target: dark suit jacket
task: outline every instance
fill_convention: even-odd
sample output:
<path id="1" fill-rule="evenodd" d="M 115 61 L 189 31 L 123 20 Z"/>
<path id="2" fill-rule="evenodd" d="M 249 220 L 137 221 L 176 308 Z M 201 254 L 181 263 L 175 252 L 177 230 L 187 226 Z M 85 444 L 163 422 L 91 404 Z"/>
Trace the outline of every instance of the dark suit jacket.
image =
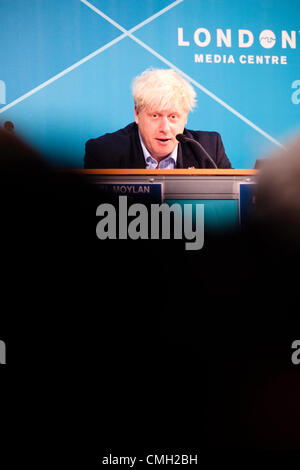
<path id="1" fill-rule="evenodd" d="M 146 165 L 138 133 L 138 127 L 135 123 L 131 123 L 124 128 L 113 133 L 109 133 L 97 138 L 87 141 L 86 146 L 86 151 L 84 159 L 84 168 L 96 169 L 99 168 L 145 168 Z M 185 129 L 183 134 L 200 142 L 205 149 L 215 162 L 218 168 L 231 168 L 230 162 L 225 152 L 221 137 L 217 132 L 197 131 L 193 131 Z M 178 143 L 177 168 L 212 168 L 213 166 L 209 160 L 198 146 L 192 143 Z"/>

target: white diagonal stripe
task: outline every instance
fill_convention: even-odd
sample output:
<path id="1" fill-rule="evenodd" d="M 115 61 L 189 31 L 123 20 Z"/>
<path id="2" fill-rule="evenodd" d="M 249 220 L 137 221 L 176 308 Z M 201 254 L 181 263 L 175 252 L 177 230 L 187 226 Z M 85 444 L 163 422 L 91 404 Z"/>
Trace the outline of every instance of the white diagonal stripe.
<path id="1" fill-rule="evenodd" d="M 138 29 L 149 23 L 166 12 L 184 1 L 185 0 L 177 0 L 172 3 L 158 12 L 129 30 L 128 31 L 100 10 L 87 0 L 80 0 L 80 1 L 91 9 L 96 13 L 101 16 L 117 28 L 128 35 L 129 34 L 134 32 Z"/>
<path id="2" fill-rule="evenodd" d="M 133 32 L 141 28 L 152 21 L 156 18 L 172 8 L 185 0 L 177 0 L 158 12 L 142 22 L 132 28 L 128 31 L 124 29 L 123 34 L 91 53 L 44 82 L 11 102 L 4 106 L 0 108 L 0 114 L 3 113 L 34 94 L 57 80 L 104 51 L 110 47 L 117 43 L 126 37 Z M 94 10 L 96 9 L 90 4 L 86 6 L 88 6 Z M 105 17 L 106 20 L 109 21 L 107 16 L 103 14 L 101 16 Z M 84 2 L 83 0 L 79 0 L 83 3 L 89 4 L 89 2 Z M 117 23 L 113 26 L 117 27 Z M 112 24 L 113 20 L 110 21 Z"/>
<path id="3" fill-rule="evenodd" d="M 81 0 L 81 2 L 85 4 L 125 34 L 126 34 L 133 40 L 149 52 L 167 65 L 175 70 L 196 86 L 198 88 L 244 122 L 266 138 L 273 143 L 281 148 L 285 148 L 282 144 L 254 123 L 233 108 L 228 104 L 202 85 L 196 81 L 173 64 L 167 59 L 162 56 L 149 46 L 132 34 L 132 30 L 128 30 L 128 31 L 112 19 L 95 7 L 89 2 L 86 0 Z"/>
<path id="4" fill-rule="evenodd" d="M 121 40 L 128 35 L 124 33 L 108 43 L 87 56 L 72 65 L 64 70 L 36 87 L 0 109 L 0 114 L 16 105 L 37 92 L 49 85 L 60 78 L 78 67 L 110 47 Z"/>

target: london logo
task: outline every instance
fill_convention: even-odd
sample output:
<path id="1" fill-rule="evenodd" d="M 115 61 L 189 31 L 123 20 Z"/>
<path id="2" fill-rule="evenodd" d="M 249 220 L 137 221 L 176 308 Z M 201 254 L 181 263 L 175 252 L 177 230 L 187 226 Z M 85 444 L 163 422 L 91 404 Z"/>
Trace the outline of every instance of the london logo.
<path id="1" fill-rule="evenodd" d="M 202 49 L 210 47 L 215 48 L 213 52 L 203 53 L 194 53 L 194 63 L 229 63 L 287 65 L 287 55 L 270 55 L 265 53 L 276 46 L 285 51 L 296 49 L 297 41 L 297 34 L 300 31 L 292 30 L 293 31 L 282 30 L 278 33 L 268 29 L 263 30 L 257 35 L 250 30 L 246 29 L 231 30 L 230 28 L 226 29 L 217 28 L 216 30 L 210 30 L 204 27 L 199 27 L 193 33 L 189 32 L 181 27 L 177 27 L 177 43 L 178 47 L 186 47 L 195 46 Z M 224 53 L 232 48 L 242 49 L 246 51 L 257 46 L 256 55 L 252 54 L 242 54 L 238 56 Z"/>

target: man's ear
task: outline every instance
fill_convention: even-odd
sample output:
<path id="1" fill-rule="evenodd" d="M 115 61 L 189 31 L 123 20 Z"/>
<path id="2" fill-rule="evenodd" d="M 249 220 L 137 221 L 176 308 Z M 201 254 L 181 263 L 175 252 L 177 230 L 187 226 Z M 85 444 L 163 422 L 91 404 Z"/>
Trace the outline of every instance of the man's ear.
<path id="1" fill-rule="evenodd" d="M 183 127 L 186 127 L 188 119 L 188 112 L 187 112 L 185 126 Z"/>
<path id="2" fill-rule="evenodd" d="M 139 122 L 138 115 L 138 111 L 135 105 L 134 108 L 135 121 L 137 125 Z"/>

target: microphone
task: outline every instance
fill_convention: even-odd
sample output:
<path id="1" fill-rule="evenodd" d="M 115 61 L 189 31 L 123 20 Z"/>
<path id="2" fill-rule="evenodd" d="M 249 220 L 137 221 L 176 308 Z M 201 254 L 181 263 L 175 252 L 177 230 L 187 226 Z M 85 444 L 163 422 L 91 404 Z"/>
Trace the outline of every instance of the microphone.
<path id="1" fill-rule="evenodd" d="M 194 143 L 199 146 L 202 151 L 204 154 L 209 160 L 213 166 L 214 168 L 218 169 L 218 168 L 216 164 L 212 158 L 203 147 L 199 142 L 191 138 L 187 137 L 183 134 L 177 134 L 176 137 L 177 140 L 181 143 L 191 142 Z"/>

